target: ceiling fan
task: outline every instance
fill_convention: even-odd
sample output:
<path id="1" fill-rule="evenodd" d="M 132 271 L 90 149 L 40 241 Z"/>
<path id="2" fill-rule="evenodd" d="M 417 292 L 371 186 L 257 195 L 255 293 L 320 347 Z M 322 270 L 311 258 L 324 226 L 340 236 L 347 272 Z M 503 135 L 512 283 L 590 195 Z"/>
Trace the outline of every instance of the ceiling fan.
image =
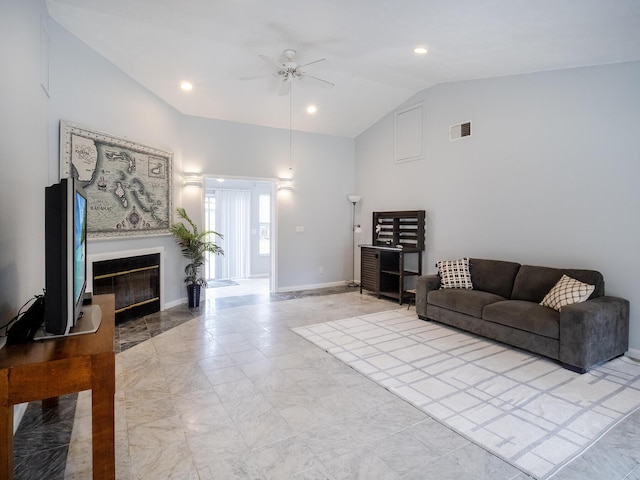
<path id="1" fill-rule="evenodd" d="M 270 75 L 261 75 L 246 77 L 240 77 L 240 80 L 250 80 L 272 76 L 281 78 L 281 84 L 279 90 L 279 95 L 287 95 L 291 90 L 291 82 L 295 79 L 309 79 L 320 83 L 330 88 L 336 85 L 332 82 L 310 75 L 301 68 L 327 60 L 323 58 L 301 65 L 292 60 L 297 51 L 291 49 L 285 49 L 283 55 L 285 61 L 281 63 L 265 55 L 257 55 L 265 62 L 277 70 Z"/>

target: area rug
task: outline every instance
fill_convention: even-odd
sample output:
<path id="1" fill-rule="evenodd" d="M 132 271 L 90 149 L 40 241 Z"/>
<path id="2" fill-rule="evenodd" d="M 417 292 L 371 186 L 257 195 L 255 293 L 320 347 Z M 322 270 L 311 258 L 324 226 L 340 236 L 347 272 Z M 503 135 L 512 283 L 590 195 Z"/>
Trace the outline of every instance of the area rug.
<path id="1" fill-rule="evenodd" d="M 582 375 L 569 371 L 549 360 L 467 333 L 432 322 L 422 321 L 413 312 L 402 309 L 296 328 L 292 330 L 315 344 L 455 431 L 537 479 L 547 479 L 581 453 L 617 423 L 640 407 L 640 363 L 626 357 L 620 357 Z"/>

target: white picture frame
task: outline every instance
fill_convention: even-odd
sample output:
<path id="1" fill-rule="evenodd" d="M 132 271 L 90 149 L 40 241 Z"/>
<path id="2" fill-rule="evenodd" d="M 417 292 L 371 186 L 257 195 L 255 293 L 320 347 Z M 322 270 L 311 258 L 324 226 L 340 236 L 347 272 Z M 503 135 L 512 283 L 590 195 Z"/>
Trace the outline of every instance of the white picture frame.
<path id="1" fill-rule="evenodd" d="M 172 172 L 173 153 L 132 141 L 128 139 L 78 125 L 63 120 L 60 124 L 60 178 L 78 177 L 88 197 L 87 234 L 89 238 L 108 238 L 170 234 L 170 227 L 173 209 Z"/>

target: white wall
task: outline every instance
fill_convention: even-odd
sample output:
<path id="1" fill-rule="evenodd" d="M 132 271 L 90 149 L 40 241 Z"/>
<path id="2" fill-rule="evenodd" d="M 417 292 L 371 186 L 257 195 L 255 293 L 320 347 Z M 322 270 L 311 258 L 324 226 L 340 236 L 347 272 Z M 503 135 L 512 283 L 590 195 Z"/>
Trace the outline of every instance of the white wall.
<path id="1" fill-rule="evenodd" d="M 279 191 L 276 200 L 278 262 L 277 266 L 278 290 L 342 282 L 350 277 L 350 204 L 346 199 L 354 184 L 354 140 L 345 138 L 294 131 L 292 140 L 294 191 Z M 278 178 L 289 172 L 289 131 L 217 120 L 184 116 L 182 120 L 181 142 L 185 170 L 226 177 Z M 304 233 L 296 233 L 296 226 L 304 226 Z"/>
<path id="2" fill-rule="evenodd" d="M 433 272 L 435 261 L 466 256 L 510 260 L 529 264 L 597 269 L 604 274 L 607 294 L 624 297 L 631 301 L 630 348 L 640 349 L 640 294 L 637 277 L 640 268 L 640 225 L 638 221 L 640 164 L 640 136 L 637 131 L 640 121 L 640 62 L 438 85 L 423 91 L 403 105 L 424 101 L 426 113 L 425 129 L 426 155 L 425 160 L 397 165 L 393 163 L 393 112 L 383 118 L 356 139 L 356 186 L 363 198 L 360 219 L 364 227 L 363 240 L 369 241 L 371 236 L 370 213 L 377 210 L 425 209 L 427 214 L 426 272 Z M 472 137 L 449 143 L 449 125 L 472 120 Z"/>
<path id="3" fill-rule="evenodd" d="M 4 247 L 0 255 L 0 283 L 7 286 L 0 295 L 5 319 L 31 294 L 41 292 L 44 284 L 43 209 L 44 186 L 59 180 L 59 123 L 61 119 L 174 152 L 174 204 L 200 211 L 201 195 L 182 189 L 181 172 L 198 171 L 229 176 L 276 178 L 287 173 L 289 165 L 289 131 L 184 116 L 151 93 L 47 16 L 43 1 L 38 0 L 2 2 L 4 29 L 0 33 L 3 65 L 13 65 L 2 74 L 2 152 L 8 188 L 2 190 L 3 228 L 0 234 Z M 346 197 L 354 185 L 354 139 L 293 132 L 293 162 L 296 190 L 278 194 L 276 209 L 279 229 L 276 233 L 279 243 L 278 288 L 285 289 L 342 282 L 350 277 L 350 210 Z M 168 254 L 165 264 L 165 303 L 171 304 L 185 297 L 182 280 L 183 260 L 170 236 L 90 241 L 88 255 L 163 246 Z M 48 29 L 50 76 L 49 100 L 40 87 L 40 16 Z M 305 233 L 295 233 L 295 226 L 305 226 Z M 14 209 L 18 193 L 21 210 Z"/>
<path id="4" fill-rule="evenodd" d="M 178 133 L 181 114 L 144 88 L 54 21 L 49 19 L 51 79 L 51 95 L 48 124 L 49 128 L 49 184 L 59 179 L 59 121 L 65 120 L 174 153 L 174 171 L 181 171 L 181 160 Z M 187 296 L 182 282 L 183 272 L 183 261 L 172 237 L 166 236 L 89 240 L 87 253 L 91 255 L 156 247 L 164 247 L 167 254 L 165 261 L 164 284 L 165 304 L 177 301 Z M 181 193 L 181 187 L 174 185 L 174 202 L 178 203 Z"/>
<path id="5" fill-rule="evenodd" d="M 48 150 L 47 139 L 47 97 L 40 84 L 40 70 L 42 54 L 40 41 L 41 35 L 41 17 L 47 18 L 42 1 L 0 2 L 0 106 L 0 162 L 2 174 L 2 186 L 0 196 L 0 326 L 15 314 L 18 307 L 35 294 L 41 294 L 44 286 L 44 188 L 47 183 Z"/>
<path id="6" fill-rule="evenodd" d="M 16 313 L 20 306 L 35 294 L 42 294 L 44 285 L 44 188 L 47 184 L 48 147 L 47 140 L 47 97 L 41 86 L 41 61 L 46 59 L 46 50 L 41 50 L 41 27 L 43 18 L 46 25 L 46 10 L 41 0 L 27 0 L 7 2 L 3 0 L 0 4 L 0 160 L 2 184 L 0 191 L 0 325 L 7 323 Z M 26 408 L 25 404 L 16 407 L 14 422 L 15 429 Z"/>
<path id="7" fill-rule="evenodd" d="M 201 192 L 182 189 L 182 172 L 197 172 L 228 176 L 250 176 L 256 178 L 277 178 L 289 171 L 289 131 L 223 121 L 184 116 L 155 96 L 56 23 L 50 19 L 51 53 L 51 96 L 49 120 L 50 149 L 49 182 L 57 181 L 59 152 L 59 120 L 63 119 L 174 152 L 174 206 L 184 206 L 196 221 L 201 222 Z M 354 139 L 293 132 L 293 161 L 296 190 L 288 195 L 279 194 L 276 200 L 276 213 L 280 227 L 277 233 L 279 254 L 277 289 L 341 282 L 349 277 L 349 246 L 349 205 L 346 198 L 354 183 Z M 171 236 L 133 239 L 95 240 L 89 244 L 89 255 L 163 245 L 168 251 L 165 272 L 165 302 L 174 302 L 185 296 L 182 280 L 182 262 Z M 295 234 L 297 225 L 305 226 L 305 234 Z"/>

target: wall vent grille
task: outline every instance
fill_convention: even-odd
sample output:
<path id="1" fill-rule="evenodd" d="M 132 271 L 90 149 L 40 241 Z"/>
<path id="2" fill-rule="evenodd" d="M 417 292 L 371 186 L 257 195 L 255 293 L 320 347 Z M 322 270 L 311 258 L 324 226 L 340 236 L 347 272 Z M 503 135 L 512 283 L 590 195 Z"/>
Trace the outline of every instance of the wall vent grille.
<path id="1" fill-rule="evenodd" d="M 450 126 L 449 135 L 449 140 L 452 141 L 459 140 L 463 138 L 470 137 L 471 135 L 471 121 L 470 121 Z"/>

